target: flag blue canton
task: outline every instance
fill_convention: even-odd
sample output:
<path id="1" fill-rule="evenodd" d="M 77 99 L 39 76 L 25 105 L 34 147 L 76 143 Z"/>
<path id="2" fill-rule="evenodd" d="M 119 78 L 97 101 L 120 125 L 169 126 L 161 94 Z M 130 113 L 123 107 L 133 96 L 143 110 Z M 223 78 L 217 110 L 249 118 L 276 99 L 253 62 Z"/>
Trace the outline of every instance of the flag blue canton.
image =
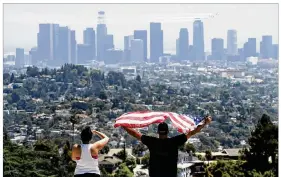
<path id="1" fill-rule="evenodd" d="M 196 125 L 198 125 L 201 121 L 202 123 L 202 121 L 204 118 L 197 116 L 186 115 L 188 116 L 192 119 L 194 120 L 195 124 Z"/>
<path id="2" fill-rule="evenodd" d="M 200 117 L 194 117 L 194 121 L 197 126 L 203 119 Z"/>

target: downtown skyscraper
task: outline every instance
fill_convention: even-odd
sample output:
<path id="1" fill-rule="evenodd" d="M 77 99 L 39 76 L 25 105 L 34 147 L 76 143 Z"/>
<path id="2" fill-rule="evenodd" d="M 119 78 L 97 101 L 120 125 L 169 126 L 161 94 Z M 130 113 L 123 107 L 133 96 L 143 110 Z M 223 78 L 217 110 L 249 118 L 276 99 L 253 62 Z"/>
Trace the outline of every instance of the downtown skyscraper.
<path id="1" fill-rule="evenodd" d="M 92 28 L 86 28 L 83 33 L 83 42 L 85 45 L 89 45 L 91 49 L 90 54 L 91 52 L 91 60 L 94 60 L 96 57 L 96 45 L 95 30 Z"/>
<path id="2" fill-rule="evenodd" d="M 57 53 L 58 64 L 62 65 L 63 64 L 67 63 L 71 63 L 71 31 L 67 26 L 65 27 L 59 27 L 59 31 L 58 46 L 58 55 Z"/>
<path id="3" fill-rule="evenodd" d="M 24 50 L 23 48 L 17 48 L 16 51 L 15 66 L 16 68 L 20 68 L 20 67 L 24 66 L 25 61 L 23 60 L 25 59 Z"/>
<path id="4" fill-rule="evenodd" d="M 54 25 L 52 24 L 39 24 L 39 31 L 37 35 L 37 47 L 38 45 L 37 51 L 40 57 L 40 60 L 45 62 L 54 59 L 54 28 L 53 29 Z"/>
<path id="5" fill-rule="evenodd" d="M 142 63 L 144 60 L 144 58 L 143 45 L 144 47 L 143 42 L 141 39 L 134 39 L 132 40 L 131 41 L 131 53 L 130 57 L 132 62 L 138 63 Z"/>
<path id="6" fill-rule="evenodd" d="M 272 50 L 273 52 L 272 36 L 268 35 L 264 35 L 266 36 L 262 36 L 262 41 L 260 43 L 260 58 L 264 59 L 268 59 L 273 57 L 273 53 Z"/>
<path id="7" fill-rule="evenodd" d="M 248 40 L 244 45 L 243 52 L 244 50 L 244 56 L 245 58 L 250 57 L 255 57 L 257 56 L 256 45 L 256 38 L 248 38 Z"/>
<path id="8" fill-rule="evenodd" d="M 193 24 L 193 54 L 192 59 L 197 61 L 201 61 L 205 60 L 204 45 L 204 31 L 203 22 L 200 20 L 195 20 Z"/>
<path id="9" fill-rule="evenodd" d="M 145 30 L 135 30 L 134 33 L 134 39 L 141 39 L 143 42 L 143 51 L 144 49 L 143 53 L 144 52 L 143 56 L 144 54 L 144 60 L 147 61 L 147 31 Z"/>
<path id="10" fill-rule="evenodd" d="M 219 38 L 213 38 L 212 41 L 212 57 L 210 57 L 214 60 L 223 60 L 224 58 L 224 43 L 223 39 Z"/>
<path id="11" fill-rule="evenodd" d="M 123 61 L 126 63 L 130 62 L 131 58 L 130 60 L 131 46 L 131 41 L 133 40 L 134 36 L 124 36 L 124 48 Z"/>
<path id="12" fill-rule="evenodd" d="M 104 60 L 105 54 L 105 39 L 107 35 L 107 27 L 105 23 L 105 13 L 103 11 L 99 11 L 101 12 L 98 12 L 98 17 L 97 34 L 97 60 L 100 61 Z"/>
<path id="13" fill-rule="evenodd" d="M 163 30 L 161 28 L 161 23 L 156 23 L 152 22 L 151 24 L 150 22 L 150 62 L 154 63 L 158 63 L 159 61 L 159 56 L 160 58 L 163 54 Z"/>
<path id="14" fill-rule="evenodd" d="M 181 28 L 179 33 L 179 37 L 177 41 L 177 48 L 178 58 L 180 61 L 187 60 L 188 58 L 189 42 L 189 34 L 187 28 Z"/>
<path id="15" fill-rule="evenodd" d="M 227 55 L 234 56 L 238 54 L 237 43 L 237 31 L 233 29 L 229 30 L 227 32 Z"/>
<path id="16" fill-rule="evenodd" d="M 74 30 L 71 30 L 70 33 L 71 33 L 70 40 L 71 50 L 70 48 L 71 52 L 71 58 L 70 63 L 75 64 L 77 64 L 77 47 L 76 34 Z"/>

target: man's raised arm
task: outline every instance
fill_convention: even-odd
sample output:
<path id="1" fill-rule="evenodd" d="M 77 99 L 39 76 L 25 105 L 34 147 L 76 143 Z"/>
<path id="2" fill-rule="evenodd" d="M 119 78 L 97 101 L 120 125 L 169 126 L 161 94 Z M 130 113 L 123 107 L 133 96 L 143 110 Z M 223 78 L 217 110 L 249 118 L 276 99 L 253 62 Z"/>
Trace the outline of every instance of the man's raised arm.
<path id="1" fill-rule="evenodd" d="M 207 116 L 204 121 L 203 124 L 199 125 L 193 130 L 191 131 L 187 134 L 186 133 L 187 139 L 188 139 L 192 136 L 201 131 L 201 129 L 205 127 L 206 125 L 210 123 L 212 119 L 211 116 Z"/>
<path id="2" fill-rule="evenodd" d="M 139 132 L 133 129 L 125 127 L 123 127 L 125 131 L 126 130 L 128 133 L 129 134 L 134 137 L 140 141 L 141 141 L 141 136 L 143 135 Z"/>

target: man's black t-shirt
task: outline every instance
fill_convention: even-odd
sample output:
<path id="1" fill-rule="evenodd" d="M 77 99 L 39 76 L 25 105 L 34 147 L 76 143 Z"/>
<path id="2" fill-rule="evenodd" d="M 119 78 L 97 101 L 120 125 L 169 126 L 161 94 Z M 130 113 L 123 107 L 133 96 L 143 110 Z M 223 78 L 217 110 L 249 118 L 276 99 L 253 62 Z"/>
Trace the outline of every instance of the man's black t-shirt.
<path id="1" fill-rule="evenodd" d="M 150 177 L 177 177 L 177 169 L 178 151 L 178 147 L 184 144 L 187 140 L 186 134 L 182 134 L 171 138 L 163 139 L 142 135 L 141 139 L 142 143 L 146 145 L 150 151 L 149 172 Z"/>

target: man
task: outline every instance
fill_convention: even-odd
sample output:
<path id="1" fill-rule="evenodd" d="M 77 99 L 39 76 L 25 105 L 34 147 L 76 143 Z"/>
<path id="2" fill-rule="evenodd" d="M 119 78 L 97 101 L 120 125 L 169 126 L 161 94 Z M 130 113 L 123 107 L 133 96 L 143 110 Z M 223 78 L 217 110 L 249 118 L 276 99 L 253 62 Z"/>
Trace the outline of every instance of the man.
<path id="1" fill-rule="evenodd" d="M 192 131 L 186 134 L 183 134 L 170 138 L 167 136 L 169 132 L 167 123 L 160 123 L 158 126 L 158 130 L 159 138 L 152 137 L 144 135 L 137 131 L 126 127 L 123 127 L 129 134 L 137 139 L 147 146 L 150 152 L 149 169 L 149 177 L 177 177 L 177 169 L 178 151 L 178 147 L 182 145 L 192 136 L 199 132 L 203 127 L 211 122 L 211 116 L 206 116 L 202 124 L 198 126 Z"/>

